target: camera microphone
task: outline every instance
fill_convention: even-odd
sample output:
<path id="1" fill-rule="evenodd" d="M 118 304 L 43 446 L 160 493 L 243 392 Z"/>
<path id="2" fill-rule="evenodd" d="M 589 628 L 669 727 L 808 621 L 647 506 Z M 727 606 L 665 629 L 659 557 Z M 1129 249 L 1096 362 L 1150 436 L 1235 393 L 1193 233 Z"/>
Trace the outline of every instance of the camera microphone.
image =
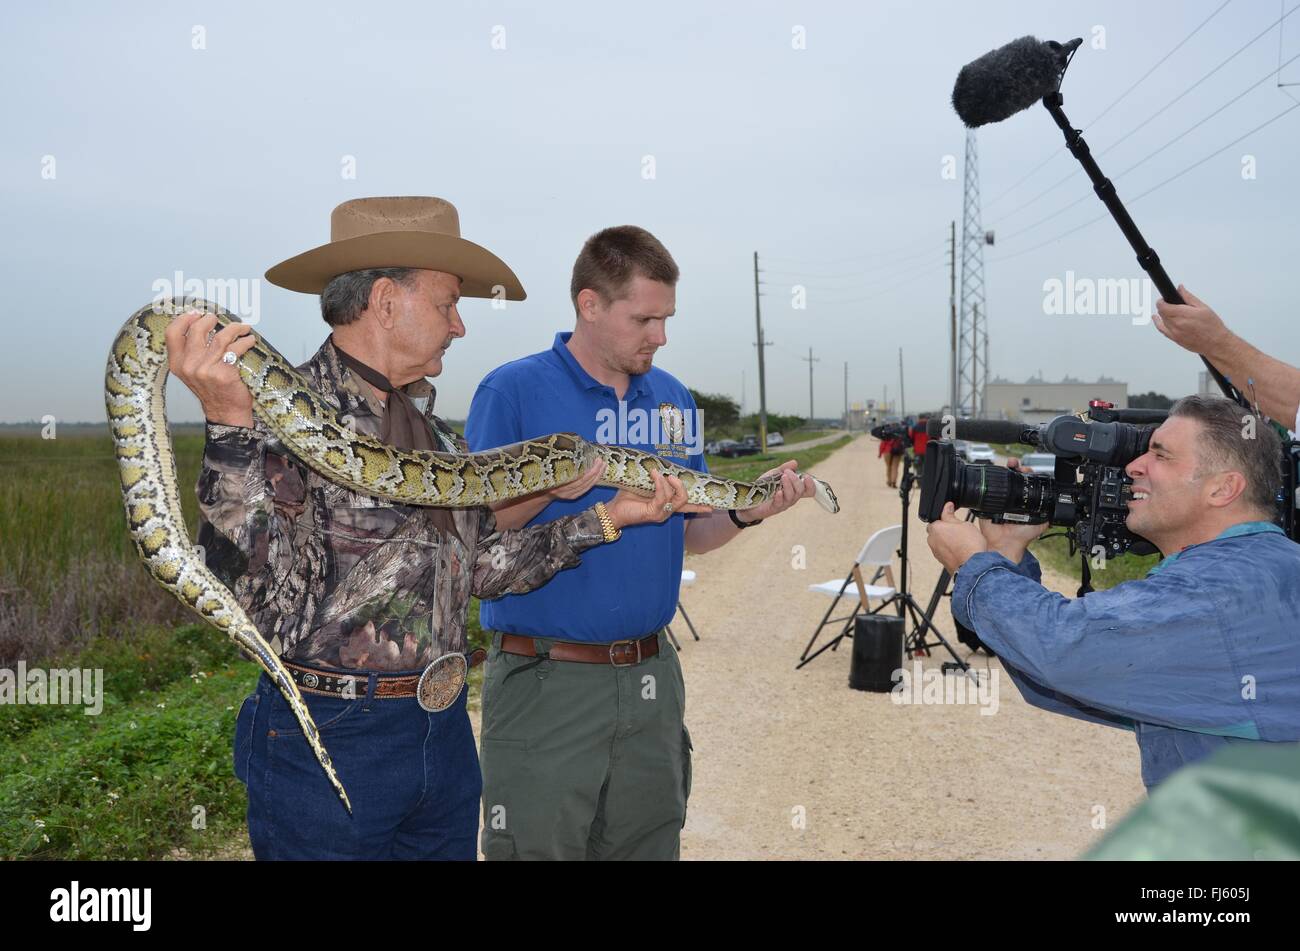
<path id="1" fill-rule="evenodd" d="M 1166 302 L 1185 303 L 1176 287 L 1118 197 L 1113 183 L 1105 177 L 1078 129 L 1073 128 L 1062 108 L 1061 82 L 1073 56 L 1082 43 L 1082 37 L 1060 43 L 1024 36 L 967 64 L 960 70 L 952 94 L 952 104 L 962 122 L 971 129 L 1003 120 L 1041 101 L 1065 137 L 1067 150 L 1080 162 L 1098 195 L 1134 251 L 1140 266 L 1150 277 Z M 1251 408 L 1244 396 L 1203 354 L 1201 359 L 1223 393 L 1244 408 Z"/>
<path id="2" fill-rule="evenodd" d="M 1079 37 L 1064 44 L 1053 41 L 1040 41 L 1032 36 L 1024 36 L 969 63 L 960 70 L 952 94 L 953 107 L 965 125 L 972 128 L 1003 120 L 1041 101 L 1043 97 L 1058 90 L 1062 75 L 1074 50 L 1083 42 Z"/>
<path id="3" fill-rule="evenodd" d="M 932 417 L 928 422 L 926 431 L 929 438 L 936 439 L 952 438 L 976 441 L 1002 443 L 1019 443 L 1034 446 L 1039 444 L 1039 426 L 1027 426 L 1013 421 L 974 419 L 953 420 L 949 417 L 941 418 Z M 945 423 L 951 424 L 951 432 L 945 433 Z"/>

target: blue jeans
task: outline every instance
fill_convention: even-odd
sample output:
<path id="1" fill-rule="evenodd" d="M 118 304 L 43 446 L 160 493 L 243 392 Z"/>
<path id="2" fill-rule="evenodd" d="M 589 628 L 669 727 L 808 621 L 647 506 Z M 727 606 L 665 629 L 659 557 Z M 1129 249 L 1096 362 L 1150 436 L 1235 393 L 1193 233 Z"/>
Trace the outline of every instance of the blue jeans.
<path id="1" fill-rule="evenodd" d="M 268 676 L 263 673 L 254 692 L 245 699 L 237 717 L 234 745 L 235 774 L 248 788 L 247 826 L 254 855 L 258 860 L 344 859 L 389 860 L 475 860 L 482 774 L 465 705 L 467 689 L 447 711 L 427 713 L 414 698 L 374 699 L 374 679 L 358 679 L 356 700 L 305 694 L 305 700 L 354 809 L 349 815 L 307 743 L 289 706 Z"/>

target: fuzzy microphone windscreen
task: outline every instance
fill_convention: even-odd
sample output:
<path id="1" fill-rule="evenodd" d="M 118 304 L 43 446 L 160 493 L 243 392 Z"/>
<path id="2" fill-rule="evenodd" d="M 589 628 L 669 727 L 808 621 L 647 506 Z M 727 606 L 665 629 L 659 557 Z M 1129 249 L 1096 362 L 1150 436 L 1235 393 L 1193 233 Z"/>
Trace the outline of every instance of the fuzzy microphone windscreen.
<path id="1" fill-rule="evenodd" d="M 1061 73 L 1068 61 L 1070 51 L 1077 46 L 1077 41 L 1065 45 L 1052 41 L 1041 41 L 1032 36 L 1024 36 L 969 63 L 960 70 L 952 95 L 952 106 L 966 126 L 973 128 L 1005 119 L 1031 106 L 1058 88 Z"/>

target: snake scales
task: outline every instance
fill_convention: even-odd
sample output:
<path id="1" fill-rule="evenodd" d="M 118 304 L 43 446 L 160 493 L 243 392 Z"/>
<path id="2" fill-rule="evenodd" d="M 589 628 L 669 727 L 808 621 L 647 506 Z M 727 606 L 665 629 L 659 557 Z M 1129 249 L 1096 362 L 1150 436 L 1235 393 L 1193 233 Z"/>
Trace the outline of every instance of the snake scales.
<path id="1" fill-rule="evenodd" d="M 400 450 L 357 432 L 339 420 L 337 406 L 317 392 L 261 335 L 236 364 L 253 397 L 255 414 L 288 451 L 332 480 L 359 492 L 404 504 L 441 507 L 477 507 L 564 485 L 601 460 L 607 465 L 600 484 L 649 494 L 653 492 L 652 468 L 680 478 L 690 501 L 722 509 L 750 509 L 768 500 L 781 482 L 776 477 L 743 482 L 712 477 L 636 450 L 589 442 L 571 433 L 552 434 L 505 447 L 465 455 Z M 315 755 L 349 813 L 352 807 L 295 682 L 231 593 L 207 568 L 201 553 L 191 543 L 183 517 L 166 414 L 165 393 L 168 365 L 165 331 L 171 319 L 190 309 L 216 314 L 220 328 L 238 319 L 208 301 L 171 299 L 154 302 L 131 315 L 117 336 L 108 357 L 105 382 L 106 406 L 120 476 L 128 530 L 151 576 L 165 589 L 245 650 L 274 681 L 290 705 Z M 839 509 L 831 487 L 815 479 L 817 500 L 832 513 Z"/>

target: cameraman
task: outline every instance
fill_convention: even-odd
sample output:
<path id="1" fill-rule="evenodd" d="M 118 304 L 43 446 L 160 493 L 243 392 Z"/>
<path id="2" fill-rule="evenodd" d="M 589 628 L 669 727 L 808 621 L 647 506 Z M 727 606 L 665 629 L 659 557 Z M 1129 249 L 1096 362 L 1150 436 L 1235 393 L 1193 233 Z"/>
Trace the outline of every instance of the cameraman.
<path id="1" fill-rule="evenodd" d="M 1297 411 L 1300 406 L 1300 370 L 1265 354 L 1231 332 L 1213 310 L 1180 285 L 1178 289 L 1187 304 L 1177 305 L 1158 300 L 1154 323 L 1160 332 L 1183 348 L 1204 356 L 1249 399 L 1257 399 L 1259 407 L 1264 413 L 1294 431 L 1300 430 Z M 1253 396 L 1247 380 L 1253 380 Z"/>
<path id="2" fill-rule="evenodd" d="M 1136 731 L 1144 783 L 1150 790 L 1184 764 L 1200 759 L 1226 744 L 1250 741 L 1300 741 L 1300 549 L 1273 522 L 1280 483 L 1280 441 L 1272 428 L 1223 398 L 1191 396 L 1179 400 L 1153 435 L 1149 451 L 1126 466 L 1133 482 L 1126 527 L 1154 543 L 1165 557 L 1147 576 L 1073 601 L 1042 587 L 1039 564 L 1026 548 L 1047 526 L 958 522 L 950 502 L 927 530 L 931 550 L 955 579 L 952 613 L 996 653 L 1028 702 L 1054 712 Z"/>

